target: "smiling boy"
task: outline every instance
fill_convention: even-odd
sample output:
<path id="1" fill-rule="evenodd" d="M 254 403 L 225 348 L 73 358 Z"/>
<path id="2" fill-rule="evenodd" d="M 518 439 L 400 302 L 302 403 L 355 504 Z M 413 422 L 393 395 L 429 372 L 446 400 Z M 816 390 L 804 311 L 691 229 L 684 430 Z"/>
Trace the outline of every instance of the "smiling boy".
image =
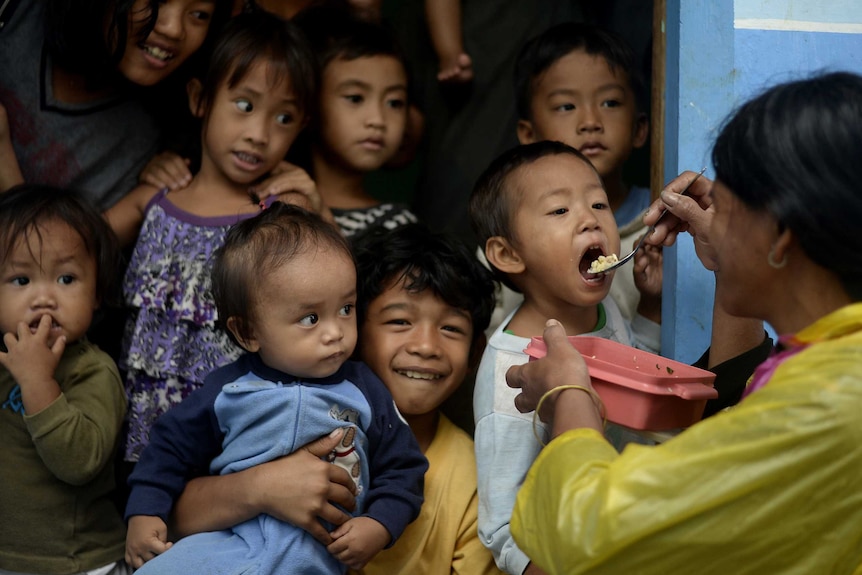
<path id="1" fill-rule="evenodd" d="M 585 155 L 560 142 L 544 141 L 517 147 L 498 157 L 478 179 L 469 203 L 471 218 L 487 259 L 499 279 L 525 297 L 492 334 L 478 369 L 474 397 L 475 434 L 479 501 L 479 533 L 502 570 L 513 575 L 536 572 L 526 556 L 516 546 L 509 532 L 509 522 L 517 491 L 541 446 L 532 433 L 531 416 L 519 413 L 514 406 L 515 391 L 507 386 L 504 375 L 509 367 L 528 361 L 524 350 L 532 337 L 541 335 L 548 317 L 559 319 L 569 335 L 590 334 L 655 352 L 659 342 L 659 326 L 638 315 L 630 326 L 609 294 L 613 273 L 605 274 L 588 273 L 588 267 L 599 256 L 618 252 L 620 245 L 616 224 L 600 176 Z"/>
<path id="2" fill-rule="evenodd" d="M 467 248 L 451 238 L 430 232 L 423 224 L 411 224 L 388 232 L 381 230 L 365 237 L 357 247 L 359 338 L 359 355 L 386 385 L 430 464 L 425 477 L 425 499 L 419 519 L 410 524 L 392 548 L 380 552 L 362 571 L 363 575 L 402 573 L 454 573 L 469 575 L 498 573 L 491 555 L 478 539 L 476 477 L 472 439 L 440 412 L 441 404 L 460 387 L 483 350 L 484 335 L 493 307 L 494 284 L 491 276 Z"/>

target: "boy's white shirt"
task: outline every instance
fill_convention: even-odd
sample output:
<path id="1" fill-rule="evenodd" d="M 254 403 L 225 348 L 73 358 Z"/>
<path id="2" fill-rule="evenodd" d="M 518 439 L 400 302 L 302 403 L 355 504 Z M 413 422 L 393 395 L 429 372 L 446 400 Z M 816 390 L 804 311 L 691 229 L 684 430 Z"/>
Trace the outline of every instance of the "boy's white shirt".
<path id="1" fill-rule="evenodd" d="M 516 545 L 509 531 L 509 523 L 518 489 L 541 448 L 532 431 L 532 413 L 522 414 L 514 407 L 514 399 L 520 392 L 506 385 L 505 374 L 509 367 L 526 363 L 529 357 L 523 351 L 531 339 L 503 332 L 519 306 L 508 314 L 490 337 L 478 369 L 473 398 L 474 417 L 476 422 L 475 439 L 479 502 L 479 535 L 484 545 L 491 550 L 500 569 L 512 575 L 521 575 L 530 560 Z M 613 299 L 609 296 L 603 300 L 606 318 L 605 325 L 599 330 L 585 334 L 605 338 L 656 353 L 660 340 L 660 326 L 638 315 L 631 325 L 625 320 Z M 548 435 L 545 426 L 539 422 L 536 431 L 547 443 Z"/>

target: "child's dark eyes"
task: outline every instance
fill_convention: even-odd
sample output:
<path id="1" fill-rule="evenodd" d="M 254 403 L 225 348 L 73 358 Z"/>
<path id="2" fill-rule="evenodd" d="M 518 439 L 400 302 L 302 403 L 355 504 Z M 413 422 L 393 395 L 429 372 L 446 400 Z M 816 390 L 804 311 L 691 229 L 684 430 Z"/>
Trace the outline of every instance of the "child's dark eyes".
<path id="1" fill-rule="evenodd" d="M 622 105 L 622 102 L 621 102 L 617 100 L 608 100 L 602 103 L 605 107 L 612 108 L 618 107 Z"/>
<path id="2" fill-rule="evenodd" d="M 315 325 L 319 322 L 319 316 L 314 313 L 305 316 L 299 320 L 300 325 L 308 327 Z"/>
<path id="3" fill-rule="evenodd" d="M 24 286 L 29 284 L 30 282 L 29 278 L 25 276 L 20 276 L 16 277 L 13 277 L 10 282 L 12 285 L 19 286 Z"/>
<path id="4" fill-rule="evenodd" d="M 560 207 L 549 212 L 549 215 L 564 215 L 564 214 L 568 213 L 569 209 L 564 207 Z"/>
<path id="5" fill-rule="evenodd" d="M 343 96 L 344 99 L 353 104 L 361 104 L 364 100 L 364 96 L 357 94 L 348 94 Z"/>
<path id="6" fill-rule="evenodd" d="M 210 20 L 212 16 L 209 12 L 201 10 L 196 10 L 191 13 L 193 18 L 205 22 Z"/>
<path id="7" fill-rule="evenodd" d="M 406 326 L 409 325 L 409 321 L 405 319 L 395 318 L 397 319 L 390 319 L 385 322 L 386 326 L 387 325 Z"/>
<path id="8" fill-rule="evenodd" d="M 345 304 L 339 311 L 339 315 L 346 317 L 350 316 L 355 306 L 352 304 Z"/>
<path id="9" fill-rule="evenodd" d="M 58 283 L 62 285 L 69 285 L 74 282 L 75 278 L 71 275 L 66 274 L 68 275 L 63 275 L 58 278 Z"/>
<path id="10" fill-rule="evenodd" d="M 593 204 L 593 209 L 603 210 L 609 208 L 608 204 L 600 202 L 598 202 Z"/>
<path id="11" fill-rule="evenodd" d="M 284 125 L 288 125 L 293 123 L 294 117 L 290 114 L 281 114 L 276 117 L 277 123 Z"/>
<path id="12" fill-rule="evenodd" d="M 555 107 L 554 110 L 557 111 L 571 111 L 575 109 L 575 105 L 570 103 L 565 103 L 567 104 L 562 104 Z"/>
<path id="13" fill-rule="evenodd" d="M 239 99 L 235 101 L 236 107 L 242 112 L 247 113 L 251 112 L 254 107 L 252 103 L 245 99 Z"/>
<path id="14" fill-rule="evenodd" d="M 397 109 L 403 109 L 406 105 L 406 101 L 402 99 L 390 99 L 387 103 L 390 108 Z"/>
<path id="15" fill-rule="evenodd" d="M 446 331 L 460 335 L 462 335 L 466 333 L 461 327 L 453 325 L 446 325 L 441 328 L 445 331 Z"/>

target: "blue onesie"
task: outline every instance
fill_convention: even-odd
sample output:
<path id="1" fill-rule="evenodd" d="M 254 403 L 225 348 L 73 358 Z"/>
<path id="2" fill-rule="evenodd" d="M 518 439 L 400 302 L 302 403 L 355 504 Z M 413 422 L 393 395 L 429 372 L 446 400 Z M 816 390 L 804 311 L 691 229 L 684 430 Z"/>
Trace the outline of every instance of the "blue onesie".
<path id="1" fill-rule="evenodd" d="M 305 381 L 265 366 L 257 354 L 248 354 L 208 375 L 203 387 L 159 418 L 151 432 L 150 441 L 129 481 L 132 489 L 125 516 L 150 515 L 166 519 L 188 479 L 206 472 L 224 474 L 238 471 L 282 457 L 339 427 L 351 427 L 341 444 L 329 458 L 349 471 L 358 487 L 356 514 L 371 517 L 386 527 L 394 541 L 418 514 L 423 498 L 423 481 L 427 463 L 406 423 L 401 418 L 387 389 L 365 364 L 347 361 L 335 374 L 327 378 Z M 328 553 L 325 547 L 303 529 L 262 514 L 229 530 L 196 534 L 178 541 L 171 549 L 146 563 L 136 574 L 183 575 L 194 572 L 213 574 L 330 574 L 346 572 L 346 567 Z"/>

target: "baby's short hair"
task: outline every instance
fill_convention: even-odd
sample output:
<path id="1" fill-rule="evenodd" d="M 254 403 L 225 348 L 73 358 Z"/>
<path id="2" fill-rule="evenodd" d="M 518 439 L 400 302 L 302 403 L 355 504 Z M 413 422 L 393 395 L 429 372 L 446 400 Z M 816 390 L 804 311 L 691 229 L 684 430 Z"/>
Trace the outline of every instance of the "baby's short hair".
<path id="1" fill-rule="evenodd" d="M 431 231 L 425 224 L 417 223 L 398 227 L 392 230 L 378 229 L 361 238 L 355 248 L 358 283 L 357 314 L 360 326 L 365 321 L 369 305 L 387 289 L 393 281 L 405 280 L 404 288 L 409 292 L 416 293 L 430 290 L 450 307 L 466 311 L 470 314 L 473 331 L 472 338 L 482 337 L 489 324 L 495 303 L 494 297 L 495 287 L 492 275 L 465 244 L 450 235 Z"/>
<path id="2" fill-rule="evenodd" d="M 0 195 L 0 265 L 8 259 L 18 239 L 32 233 L 41 241 L 40 227 L 52 221 L 64 222 L 82 238 L 87 253 L 92 255 L 97 266 L 96 281 L 96 295 L 100 302 L 112 302 L 117 286 L 117 270 L 120 266 L 119 242 L 109 225 L 96 208 L 75 191 L 46 185 L 32 184 L 22 184 Z"/>
<path id="3" fill-rule="evenodd" d="M 560 59 L 577 50 L 582 50 L 587 54 L 604 58 L 613 72 L 621 71 L 625 74 L 635 96 L 638 112 L 644 112 L 648 106 L 642 74 L 636 63 L 634 53 L 627 41 L 620 35 L 592 24 L 580 22 L 566 22 L 552 27 L 527 42 L 522 48 L 516 61 L 514 78 L 517 110 L 520 119 L 531 120 L 531 103 L 536 79 Z"/>
<path id="4" fill-rule="evenodd" d="M 572 155 L 587 164 L 591 170 L 596 170 L 584 155 L 574 148 L 558 141 L 540 141 L 534 143 L 516 146 L 508 150 L 496 158 L 479 177 L 470 196 L 468 206 L 472 227 L 483 250 L 490 237 L 501 237 L 509 241 L 518 241 L 513 228 L 513 218 L 517 204 L 514 192 L 511 188 L 510 181 L 512 174 L 524 166 L 529 165 L 544 157 L 563 154 Z M 515 291 L 521 292 L 506 275 L 489 263 L 498 280 Z"/>
<path id="5" fill-rule="evenodd" d="M 224 326 L 229 318 L 233 317 L 238 319 L 236 328 L 242 338 L 249 338 L 249 323 L 254 321 L 255 285 L 259 285 L 259 280 L 291 260 L 297 255 L 313 247 L 327 246 L 342 251 L 352 262 L 352 254 L 348 243 L 335 227 L 321 219 L 319 215 L 297 206 L 276 202 L 256 216 L 240 222 L 232 227 L 227 234 L 224 245 L 215 252 L 212 273 L 212 289 L 220 324 Z"/>

